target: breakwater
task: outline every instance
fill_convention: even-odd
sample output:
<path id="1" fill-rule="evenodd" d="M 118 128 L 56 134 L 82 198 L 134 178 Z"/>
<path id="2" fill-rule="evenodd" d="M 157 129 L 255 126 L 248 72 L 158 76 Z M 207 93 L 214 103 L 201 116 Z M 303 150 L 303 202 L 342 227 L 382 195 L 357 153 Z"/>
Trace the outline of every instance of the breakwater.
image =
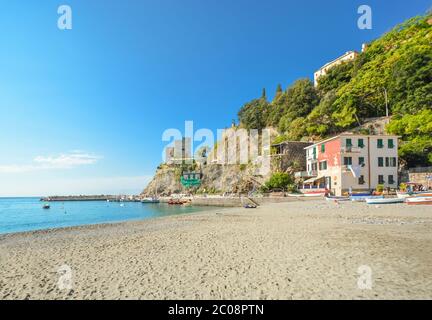
<path id="1" fill-rule="evenodd" d="M 118 202 L 122 201 L 127 202 L 137 202 L 140 200 L 135 196 L 129 196 L 109 195 L 81 195 L 77 196 L 50 196 L 41 198 L 40 201 L 50 202 L 54 202 L 77 201 L 107 201 Z"/>

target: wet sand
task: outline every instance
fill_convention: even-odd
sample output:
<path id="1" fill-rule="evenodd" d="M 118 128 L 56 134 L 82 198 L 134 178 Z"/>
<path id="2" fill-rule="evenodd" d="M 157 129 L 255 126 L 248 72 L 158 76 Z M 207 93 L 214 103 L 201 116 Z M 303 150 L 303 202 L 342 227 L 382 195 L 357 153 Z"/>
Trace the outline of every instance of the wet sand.
<path id="1" fill-rule="evenodd" d="M 318 200 L 268 204 L 255 209 L 232 208 L 209 211 L 205 213 L 177 216 L 141 221 L 40 231 L 0 236 L 0 299 L 432 299 L 432 206 L 407 206 L 403 204 L 372 206 L 362 203 L 334 203 Z M 371 277 L 359 272 L 370 269 Z"/>

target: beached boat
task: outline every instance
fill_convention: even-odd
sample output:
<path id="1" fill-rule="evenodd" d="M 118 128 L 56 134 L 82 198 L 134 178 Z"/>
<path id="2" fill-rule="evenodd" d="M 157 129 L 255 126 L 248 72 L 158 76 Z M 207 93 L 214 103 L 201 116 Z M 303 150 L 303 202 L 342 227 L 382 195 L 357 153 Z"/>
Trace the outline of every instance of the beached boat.
<path id="1" fill-rule="evenodd" d="M 350 201 L 350 197 L 346 196 L 327 196 L 324 198 L 328 201 Z"/>
<path id="2" fill-rule="evenodd" d="M 159 203 L 160 201 L 159 199 L 155 198 L 145 198 L 141 200 L 141 203 Z"/>
<path id="3" fill-rule="evenodd" d="M 397 191 L 396 193 L 398 198 L 402 198 L 402 199 L 410 197 L 432 197 L 432 193 L 431 191 L 415 192 L 403 192 Z"/>
<path id="4" fill-rule="evenodd" d="M 306 197 L 324 197 L 327 193 L 328 195 L 328 191 L 324 190 L 319 190 L 315 191 L 311 191 L 303 192 L 303 195 Z"/>
<path id="5" fill-rule="evenodd" d="M 288 197 L 302 197 L 306 196 L 302 193 L 290 193 L 286 194 Z"/>
<path id="6" fill-rule="evenodd" d="M 405 201 L 408 205 L 432 205 L 432 197 L 409 197 L 411 198 L 406 198 Z"/>
<path id="7" fill-rule="evenodd" d="M 355 195 L 351 195 L 350 197 L 351 201 L 356 202 L 365 202 L 367 198 L 368 199 L 382 199 L 385 197 L 381 195 L 380 196 L 368 195 L 363 195 L 357 194 Z"/>
<path id="8" fill-rule="evenodd" d="M 405 199 L 401 198 L 367 198 L 365 199 L 367 204 L 390 204 L 403 203 Z"/>

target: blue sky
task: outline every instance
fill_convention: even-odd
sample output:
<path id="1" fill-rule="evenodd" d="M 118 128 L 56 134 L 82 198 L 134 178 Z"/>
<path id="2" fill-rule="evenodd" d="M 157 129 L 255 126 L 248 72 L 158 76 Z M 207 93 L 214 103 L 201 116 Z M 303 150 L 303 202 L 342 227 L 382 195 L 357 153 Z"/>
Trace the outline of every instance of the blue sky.
<path id="1" fill-rule="evenodd" d="M 195 129 L 206 128 L 213 130 L 229 126 L 242 104 L 260 95 L 264 86 L 271 97 L 279 82 L 285 88 L 298 78 L 312 77 L 314 71 L 325 63 L 350 50 L 360 50 L 362 43 L 374 39 L 409 17 L 424 13 L 431 5 L 430 0 L 360 1 L 332 0 L 328 1 L 238 0 L 131 0 L 9 1 L 1 0 L 0 30 L 0 196 L 18 196 L 58 194 L 135 193 L 141 191 L 161 161 L 161 153 L 166 143 L 161 140 L 164 129 L 172 128 L 183 130 L 185 120 L 193 120 Z M 357 7 L 368 4 L 373 10 L 373 30 L 357 29 Z M 73 30 L 57 29 L 57 8 L 64 3 L 72 7 Z"/>

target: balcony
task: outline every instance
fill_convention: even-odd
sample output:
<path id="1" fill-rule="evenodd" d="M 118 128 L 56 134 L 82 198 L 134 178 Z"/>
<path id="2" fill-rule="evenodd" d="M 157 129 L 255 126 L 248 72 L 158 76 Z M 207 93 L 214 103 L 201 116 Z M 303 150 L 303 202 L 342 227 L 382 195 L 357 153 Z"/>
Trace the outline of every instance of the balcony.
<path id="1" fill-rule="evenodd" d="M 360 153 L 362 149 L 363 148 L 357 147 L 349 146 L 345 146 L 341 148 L 341 152 L 344 153 Z"/>
<path id="2" fill-rule="evenodd" d="M 310 177 L 309 172 L 305 171 L 301 171 L 299 172 L 295 172 L 294 175 L 295 178 L 305 178 Z"/>
<path id="3" fill-rule="evenodd" d="M 312 162 L 317 162 L 318 160 L 316 155 L 309 155 L 311 156 L 307 156 L 307 161 Z"/>
<path id="4" fill-rule="evenodd" d="M 307 171 L 307 176 L 311 177 L 315 177 L 318 176 L 318 171 L 316 170 L 309 170 L 311 171 Z"/>

